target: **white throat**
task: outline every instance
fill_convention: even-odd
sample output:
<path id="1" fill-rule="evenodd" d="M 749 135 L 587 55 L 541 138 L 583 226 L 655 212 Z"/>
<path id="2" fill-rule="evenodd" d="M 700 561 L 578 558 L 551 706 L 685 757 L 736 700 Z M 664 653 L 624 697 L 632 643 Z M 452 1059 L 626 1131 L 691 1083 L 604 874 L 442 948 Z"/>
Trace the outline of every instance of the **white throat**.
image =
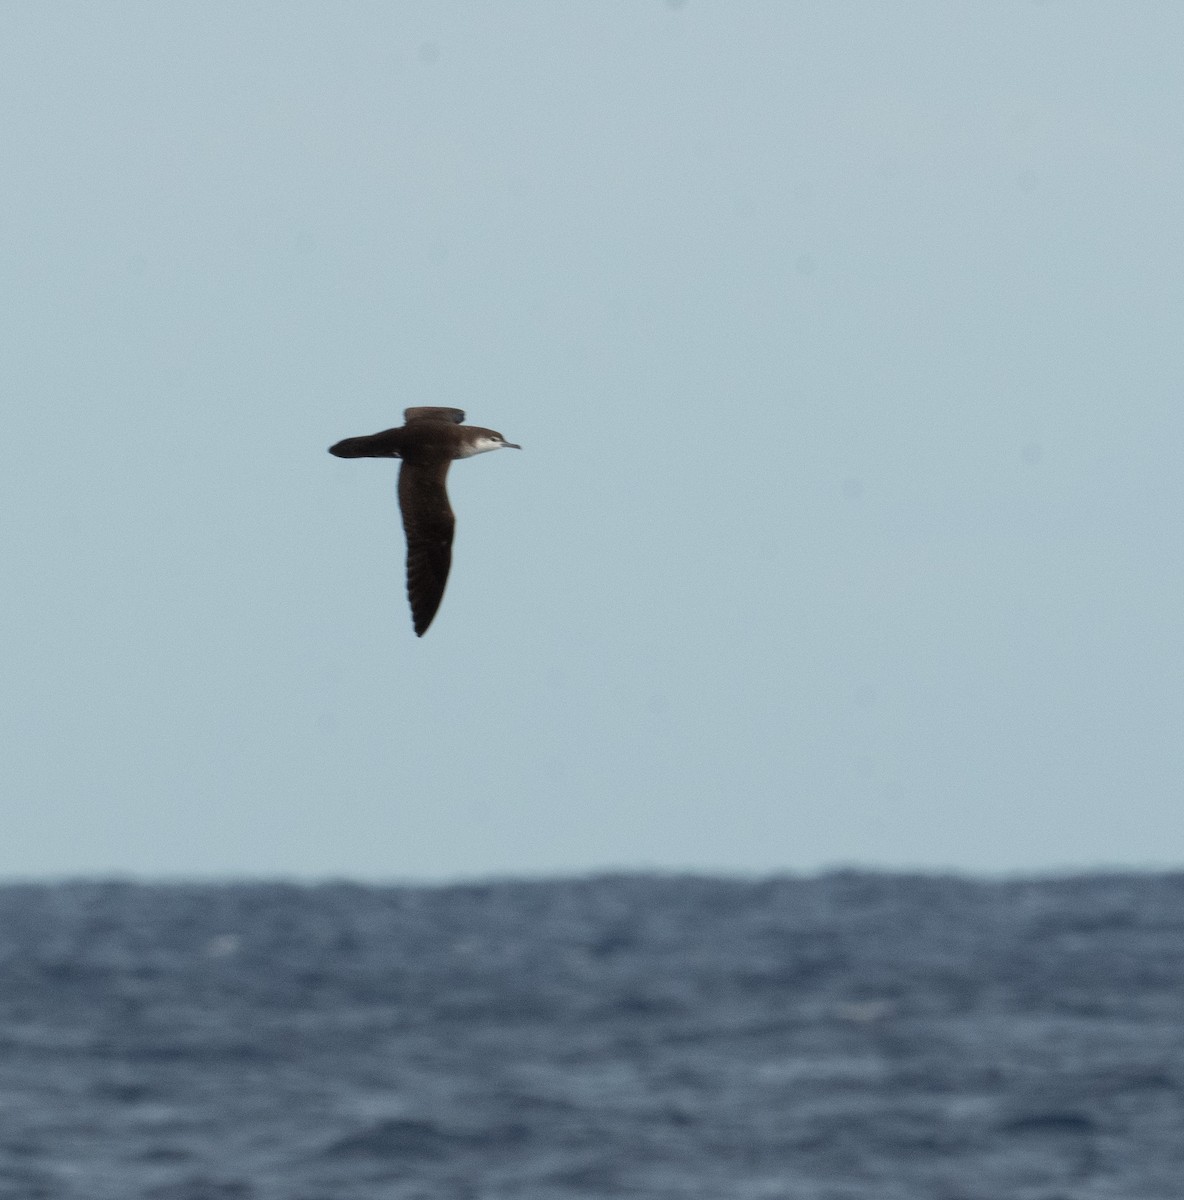
<path id="1" fill-rule="evenodd" d="M 498 449 L 504 446 L 504 442 L 485 436 L 480 436 L 474 440 L 465 442 L 462 449 L 455 457 L 460 458 L 470 457 L 481 453 Z"/>

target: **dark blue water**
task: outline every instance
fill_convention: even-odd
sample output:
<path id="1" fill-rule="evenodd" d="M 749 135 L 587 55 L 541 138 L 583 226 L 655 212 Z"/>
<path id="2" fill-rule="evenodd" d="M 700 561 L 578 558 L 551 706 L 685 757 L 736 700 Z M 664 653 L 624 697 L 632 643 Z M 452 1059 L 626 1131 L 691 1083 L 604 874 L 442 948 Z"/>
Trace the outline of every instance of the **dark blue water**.
<path id="1" fill-rule="evenodd" d="M 631 877 L 425 889 L 328 885 L 148 886 L 114 883 L 0 887 L 0 1197 L 111 1200 L 528 1200 L 615 1197 L 822 1200 L 1177 1200 L 1184 1195 L 1184 874 L 1006 883 L 847 873 L 759 882 Z"/>

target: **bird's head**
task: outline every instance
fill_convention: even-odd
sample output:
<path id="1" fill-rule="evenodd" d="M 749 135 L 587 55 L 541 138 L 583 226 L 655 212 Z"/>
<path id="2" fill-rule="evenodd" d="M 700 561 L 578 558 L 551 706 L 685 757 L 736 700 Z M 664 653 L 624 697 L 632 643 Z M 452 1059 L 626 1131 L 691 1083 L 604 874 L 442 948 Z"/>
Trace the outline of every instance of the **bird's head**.
<path id="1" fill-rule="evenodd" d="M 471 427 L 469 432 L 473 435 L 469 438 L 465 454 L 460 457 L 466 457 L 502 448 L 522 449 L 519 445 L 509 442 L 498 432 L 483 428 Z"/>

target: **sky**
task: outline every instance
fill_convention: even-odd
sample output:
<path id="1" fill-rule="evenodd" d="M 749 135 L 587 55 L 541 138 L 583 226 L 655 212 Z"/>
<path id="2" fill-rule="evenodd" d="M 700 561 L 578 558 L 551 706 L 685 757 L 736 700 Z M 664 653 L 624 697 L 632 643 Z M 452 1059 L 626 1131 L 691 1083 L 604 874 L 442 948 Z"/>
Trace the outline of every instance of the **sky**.
<path id="1" fill-rule="evenodd" d="M 642 870 L 770 874 L 846 866 L 993 873 L 1181 867 L 1184 832 L 1184 598 L 1181 343 L 1184 314 L 1184 7 L 1174 3 L 651 1 L 6 3 L 0 45 L 0 380 L 7 451 L 0 479 L 0 794 L 0 877 L 122 876 L 426 881 Z M 422 640 L 409 625 L 393 462 L 331 458 L 330 443 L 400 424 L 404 406 L 455 405 L 525 448 L 456 463 L 449 484 L 459 524 L 442 610 Z"/>

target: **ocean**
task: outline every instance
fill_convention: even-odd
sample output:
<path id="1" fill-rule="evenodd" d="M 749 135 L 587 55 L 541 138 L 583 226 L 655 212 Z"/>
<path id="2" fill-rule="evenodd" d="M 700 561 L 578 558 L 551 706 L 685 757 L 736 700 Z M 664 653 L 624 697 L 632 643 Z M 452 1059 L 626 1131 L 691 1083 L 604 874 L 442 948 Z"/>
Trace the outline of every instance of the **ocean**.
<path id="1" fill-rule="evenodd" d="M 1177 1200 L 1184 1195 L 1184 873 L 996 881 L 914 875 L 839 872 L 758 880 L 633 875 L 440 887 L 92 882 L 0 886 L 0 1198 L 7 1200 L 543 1200 L 624 1197 L 732 1200 Z"/>

